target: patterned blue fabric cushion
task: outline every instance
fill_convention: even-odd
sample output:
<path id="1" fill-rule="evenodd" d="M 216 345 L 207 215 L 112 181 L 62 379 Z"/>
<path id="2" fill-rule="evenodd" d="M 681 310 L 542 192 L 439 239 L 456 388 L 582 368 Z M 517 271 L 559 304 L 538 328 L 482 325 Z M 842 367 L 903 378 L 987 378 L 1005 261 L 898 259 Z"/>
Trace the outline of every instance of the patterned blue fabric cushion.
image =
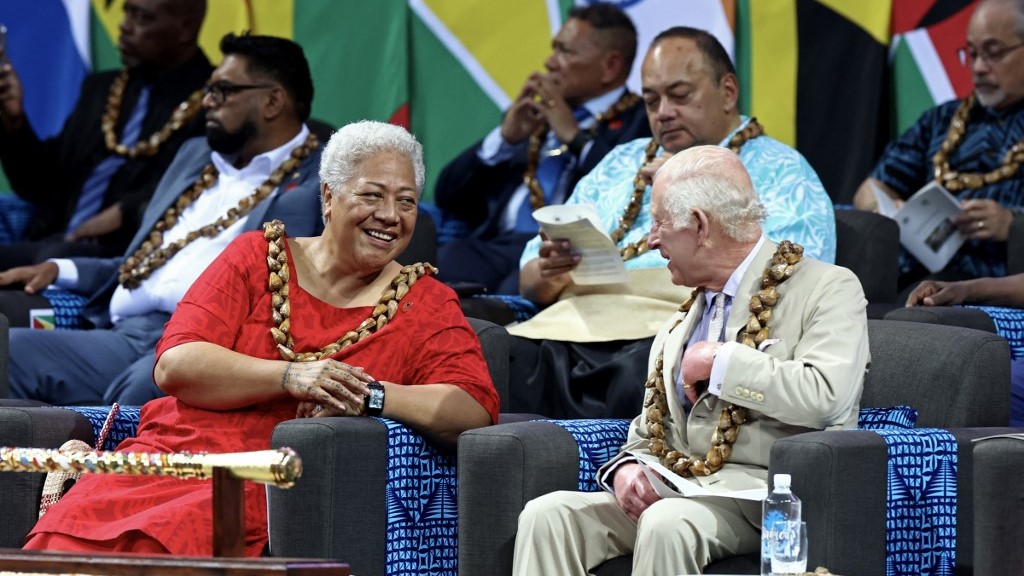
<path id="1" fill-rule="evenodd" d="M 998 334 L 1007 340 L 1010 346 L 1012 359 L 1024 357 L 1024 309 L 989 306 L 966 306 L 970 308 L 976 308 L 984 312 L 992 318 Z"/>
<path id="2" fill-rule="evenodd" d="M 79 314 L 87 298 L 75 292 L 59 289 L 48 289 L 43 291 L 41 295 L 49 301 L 54 315 L 53 320 L 55 329 L 80 329 L 85 328 L 85 322 Z"/>
<path id="3" fill-rule="evenodd" d="M 599 487 L 596 480 L 596 471 L 618 453 L 620 448 L 625 442 L 628 432 L 630 421 L 623 419 L 594 419 L 592 420 L 549 420 L 571 433 L 578 445 L 579 465 L 578 490 L 588 492 L 598 491 Z"/>
<path id="4" fill-rule="evenodd" d="M 33 206 L 13 194 L 0 194 L 0 244 L 9 244 L 22 240 L 24 231 L 34 212 Z"/>
<path id="5" fill-rule="evenodd" d="M 102 450 L 114 450 L 120 442 L 127 438 L 135 436 L 139 424 L 140 406 L 120 406 L 115 416 L 103 445 L 98 448 Z M 92 425 L 95 440 L 99 438 L 104 424 L 111 411 L 111 406 L 64 406 L 65 409 L 75 411 L 86 417 Z"/>
<path id="6" fill-rule="evenodd" d="M 858 422 L 858 429 L 865 430 L 908 429 L 914 428 L 918 417 L 917 411 L 909 406 L 902 405 L 888 408 L 860 408 Z"/>
<path id="7" fill-rule="evenodd" d="M 388 576 L 416 576 L 424 574 L 457 576 L 457 502 L 455 457 L 441 454 L 417 433 L 395 421 L 379 418 L 388 428 L 387 514 L 386 563 Z"/>
<path id="8" fill-rule="evenodd" d="M 886 576 L 949 575 L 954 574 L 956 544 L 957 478 L 957 448 L 955 439 L 948 431 L 940 429 L 916 429 L 912 430 L 881 430 L 875 431 L 885 439 L 888 449 L 888 471 L 886 534 Z"/>

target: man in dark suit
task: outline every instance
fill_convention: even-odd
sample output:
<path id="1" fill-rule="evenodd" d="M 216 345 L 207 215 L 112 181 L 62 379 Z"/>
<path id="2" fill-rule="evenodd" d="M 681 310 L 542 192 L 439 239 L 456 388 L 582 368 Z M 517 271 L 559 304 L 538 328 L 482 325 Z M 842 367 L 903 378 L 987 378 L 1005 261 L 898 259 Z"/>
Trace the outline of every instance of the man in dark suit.
<path id="1" fill-rule="evenodd" d="M 527 241 L 539 230 L 531 215 L 534 208 L 563 202 L 575 185 L 613 146 L 650 134 L 642 101 L 624 87 L 636 52 L 636 29 L 627 15 L 611 3 L 600 3 L 574 8 L 553 41 L 553 52 L 544 64 L 548 72 L 531 74 L 505 115 L 502 124 L 447 165 L 440 175 L 435 190 L 435 202 L 441 210 L 468 223 L 472 235 L 443 245 L 439 252 L 439 278 L 448 282 L 471 282 L 485 285 L 491 293 L 518 294 L 519 258 Z"/>
<path id="2" fill-rule="evenodd" d="M 0 65 L 0 160 L 16 194 L 36 208 L 23 242 L 0 247 L 0 270 L 35 263 L 51 257 L 90 256 L 112 257 L 122 253 L 138 227 L 141 213 L 178 149 L 187 139 L 202 135 L 201 88 L 214 68 L 196 42 L 206 9 L 206 0 L 126 0 L 117 47 L 125 69 L 93 74 L 85 78 L 77 104 L 58 135 L 42 141 L 25 115 L 22 86 L 11 64 Z"/>
<path id="3" fill-rule="evenodd" d="M 90 296 L 81 314 L 96 330 L 35 330 L 20 328 L 11 329 L 9 379 L 11 396 L 62 404 L 110 403 L 140 404 L 160 394 L 152 379 L 154 347 L 178 301 L 211 261 L 241 232 L 261 228 L 263 222 L 278 218 L 287 224 L 290 233 L 300 237 L 320 234 L 323 224 L 318 195 L 320 146 L 305 124 L 314 92 L 308 65 L 300 47 L 292 41 L 264 36 L 227 35 L 221 43 L 224 60 L 211 77 L 203 99 L 208 137 L 189 141 L 180 150 L 148 206 L 142 224 L 123 257 L 59 259 L 0 273 L 0 286 L 21 281 L 32 293 L 52 283 Z"/>

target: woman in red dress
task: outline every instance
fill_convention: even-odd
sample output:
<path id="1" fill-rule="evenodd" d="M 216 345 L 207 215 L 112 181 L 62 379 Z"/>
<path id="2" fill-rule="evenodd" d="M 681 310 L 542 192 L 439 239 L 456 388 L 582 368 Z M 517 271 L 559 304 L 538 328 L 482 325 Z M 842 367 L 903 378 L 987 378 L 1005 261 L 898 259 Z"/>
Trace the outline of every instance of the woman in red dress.
<path id="1" fill-rule="evenodd" d="M 431 266 L 420 267 L 423 276 L 394 262 L 411 238 L 424 176 L 421 146 L 405 129 L 377 122 L 361 122 L 341 128 L 325 147 L 320 172 L 325 231 L 317 238 L 286 238 L 278 222 L 263 233 L 244 233 L 200 276 L 177 307 L 157 347 L 156 382 L 169 396 L 144 405 L 137 436 L 119 445 L 122 452 L 233 452 L 269 449 L 272 430 L 280 421 L 298 417 L 381 415 L 404 423 L 437 442 L 453 445 L 461 431 L 494 423 L 499 403 L 475 334 L 462 315 L 455 293 L 430 276 Z M 204 481 L 125 476 L 86 475 L 42 517 L 27 539 L 26 549 L 159 553 L 212 556 L 212 484 Z M 268 539 L 265 494 L 262 485 L 245 483 L 247 553 L 261 554 Z"/>

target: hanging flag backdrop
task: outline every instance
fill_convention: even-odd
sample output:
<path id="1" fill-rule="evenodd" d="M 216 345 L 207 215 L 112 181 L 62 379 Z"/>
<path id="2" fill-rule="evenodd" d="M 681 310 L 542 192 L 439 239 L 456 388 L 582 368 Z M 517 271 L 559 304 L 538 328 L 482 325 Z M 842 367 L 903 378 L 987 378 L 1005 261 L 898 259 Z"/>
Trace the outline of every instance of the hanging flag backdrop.
<path id="1" fill-rule="evenodd" d="M 856 186 L 873 165 L 884 144 L 928 107 L 971 90 L 969 71 L 955 59 L 974 3 L 970 0 L 868 1 L 824 0 L 616 0 L 637 23 L 640 44 L 629 87 L 639 91 L 639 66 L 653 35 L 672 25 L 688 25 L 712 31 L 735 59 L 741 82 L 741 111 L 758 117 L 770 135 L 797 147 L 809 159 L 837 203 L 848 203 Z M 424 144 L 430 198 L 433 178 L 449 159 L 493 128 L 531 70 L 542 70 L 552 39 L 572 4 L 588 4 L 597 0 L 210 0 L 200 42 L 212 61 L 219 62 L 218 40 L 226 31 L 246 31 L 292 38 L 303 46 L 312 67 L 316 94 L 312 115 L 335 126 L 361 119 L 386 120 L 409 127 Z M 57 132 L 77 98 L 78 88 L 86 72 L 120 67 L 115 38 L 123 13 L 123 0 L 7 0 L 0 2 L 0 22 L 8 27 L 8 53 L 25 85 L 26 109 L 33 124 L 44 136 Z M 0 174 L 0 191 L 9 188 Z"/>

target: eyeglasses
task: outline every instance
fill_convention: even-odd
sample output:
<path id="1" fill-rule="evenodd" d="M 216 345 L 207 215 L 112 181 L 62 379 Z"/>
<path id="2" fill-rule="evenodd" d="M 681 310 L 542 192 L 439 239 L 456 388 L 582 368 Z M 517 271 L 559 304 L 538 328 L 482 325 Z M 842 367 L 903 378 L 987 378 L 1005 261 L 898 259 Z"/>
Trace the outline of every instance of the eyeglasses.
<path id="1" fill-rule="evenodd" d="M 1024 46 L 1024 42 L 1022 42 L 1011 46 L 999 48 L 987 48 L 980 51 L 976 50 L 973 46 L 967 45 L 958 49 L 957 54 L 959 60 L 962 65 L 968 65 L 978 59 L 980 59 L 990 65 L 998 64 L 1006 55 L 1015 50 Z"/>
<path id="2" fill-rule="evenodd" d="M 218 81 L 205 86 L 203 90 L 204 96 L 210 96 L 214 104 L 218 106 L 222 105 L 226 99 L 235 94 L 242 91 L 254 89 L 262 89 L 276 87 L 271 84 L 236 84 L 225 81 Z"/>

